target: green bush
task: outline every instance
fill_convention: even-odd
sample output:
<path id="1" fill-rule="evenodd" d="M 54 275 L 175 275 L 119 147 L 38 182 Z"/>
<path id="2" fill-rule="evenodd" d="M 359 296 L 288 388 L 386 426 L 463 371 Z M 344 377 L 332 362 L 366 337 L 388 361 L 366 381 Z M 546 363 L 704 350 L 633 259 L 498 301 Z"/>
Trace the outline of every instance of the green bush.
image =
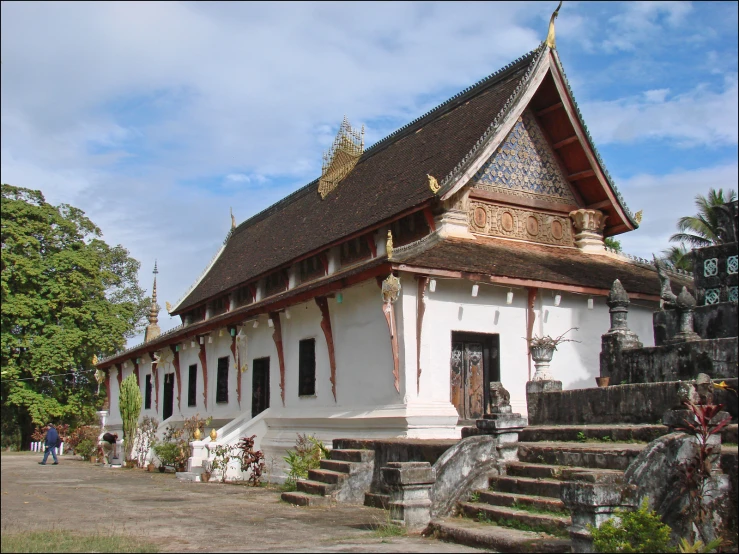
<path id="1" fill-rule="evenodd" d="M 321 459 L 326 459 L 330 458 L 330 451 L 322 442 L 311 435 L 302 435 L 298 434 L 295 451 L 289 451 L 287 456 L 283 458 L 290 468 L 285 485 L 289 487 L 295 484 L 298 479 L 304 479 L 308 477 L 308 470 L 319 468 Z"/>
<path id="2" fill-rule="evenodd" d="M 83 438 L 85 439 L 80 440 L 74 450 L 76 454 L 81 456 L 85 460 L 89 460 L 96 454 L 97 450 L 97 441 L 87 438 Z"/>
<path id="3" fill-rule="evenodd" d="M 669 545 L 671 528 L 662 522 L 660 516 L 655 512 L 648 509 L 648 501 L 645 497 L 639 509 L 630 512 L 621 510 L 616 511 L 617 517 L 604 522 L 598 529 L 588 524 L 588 528 L 593 538 L 593 545 L 596 552 L 607 553 L 617 552 L 632 553 L 664 553 L 675 552 L 675 548 Z"/>
<path id="4" fill-rule="evenodd" d="M 175 442 L 157 442 L 153 448 L 154 452 L 159 459 L 162 466 L 175 466 L 181 454 L 181 446 Z"/>

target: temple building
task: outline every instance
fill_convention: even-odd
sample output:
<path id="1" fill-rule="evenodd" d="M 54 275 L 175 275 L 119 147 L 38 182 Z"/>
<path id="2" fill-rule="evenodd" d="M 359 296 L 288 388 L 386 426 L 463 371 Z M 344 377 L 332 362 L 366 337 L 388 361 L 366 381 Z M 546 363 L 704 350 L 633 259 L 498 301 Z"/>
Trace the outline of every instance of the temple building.
<path id="1" fill-rule="evenodd" d="M 135 372 L 145 399 L 142 415 L 155 416 L 166 425 L 193 415 L 212 416 L 221 441 L 236 442 L 239 437 L 257 434 L 257 446 L 279 459 L 295 443 L 296 433 L 312 433 L 327 442 L 334 438 L 459 438 L 461 426 L 483 414 L 491 381 L 500 381 L 511 394 L 512 410 L 526 414 L 526 383 L 536 377 L 527 338 L 564 335 L 575 342 L 560 343 L 548 371 L 567 388 L 594 386 L 599 372 L 600 336 L 610 328 L 606 299 L 614 279 L 619 279 L 632 300 L 628 323 L 646 346 L 652 345 L 652 313 L 660 304 L 660 282 L 652 264 L 607 250 L 604 239 L 637 229 L 640 218 L 629 211 L 597 152 L 573 96 L 552 39 L 470 87 L 365 150 L 363 129 L 354 129 L 345 119 L 324 161 L 322 176 L 232 229 L 202 276 L 169 312 L 183 320 L 181 326 L 159 335 L 155 297 L 145 343 L 99 361 L 98 368 L 106 372 L 112 427 L 120 426 L 117 391 L 123 377 Z M 690 284 L 687 275 L 673 274 L 673 283 Z"/>

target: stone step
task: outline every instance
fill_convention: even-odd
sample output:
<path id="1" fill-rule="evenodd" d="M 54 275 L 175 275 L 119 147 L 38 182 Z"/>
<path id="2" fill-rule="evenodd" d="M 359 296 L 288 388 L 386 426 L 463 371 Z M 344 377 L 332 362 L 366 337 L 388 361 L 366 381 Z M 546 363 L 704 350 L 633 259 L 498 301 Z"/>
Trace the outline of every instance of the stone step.
<path id="1" fill-rule="evenodd" d="M 348 477 L 349 474 L 325 469 L 311 469 L 308 473 L 309 480 L 334 485 L 338 485 Z"/>
<path id="2" fill-rule="evenodd" d="M 495 525 L 480 523 L 464 518 L 445 518 L 430 521 L 430 529 L 437 538 L 471 546 L 483 548 L 496 552 L 551 553 L 570 553 L 572 547 L 570 541 L 542 533 L 512 529 Z"/>
<path id="3" fill-rule="evenodd" d="M 366 492 L 364 499 L 364 505 L 366 506 L 378 508 L 383 509 L 388 509 L 390 500 L 387 494 L 372 493 Z"/>
<path id="4" fill-rule="evenodd" d="M 617 425 L 542 425 L 525 427 L 519 434 L 519 442 L 559 441 L 566 442 L 578 442 L 581 438 L 606 442 L 650 442 L 670 432 L 666 425 L 636 424 L 621 424 Z M 604 437 L 608 441 L 603 441 Z"/>
<path id="5" fill-rule="evenodd" d="M 541 442 L 528 443 L 520 442 L 518 448 L 519 461 L 530 463 L 548 464 L 583 468 L 608 469 L 625 471 L 630 464 L 646 446 L 646 444 L 605 443 Z"/>
<path id="6" fill-rule="evenodd" d="M 304 492 L 304 493 L 322 496 L 328 496 L 336 489 L 336 485 L 312 480 L 304 480 L 302 479 L 297 481 L 297 488 L 299 492 Z"/>
<path id="7" fill-rule="evenodd" d="M 331 451 L 331 460 L 337 461 L 356 462 L 368 462 L 374 460 L 374 450 L 344 449 L 335 449 Z"/>
<path id="8" fill-rule="evenodd" d="M 323 496 L 301 492 L 293 491 L 295 492 L 285 492 L 281 494 L 281 499 L 288 503 L 300 506 L 324 506 L 330 504 L 332 500 L 331 497 Z"/>
<path id="9" fill-rule="evenodd" d="M 534 513 L 509 507 L 497 506 L 476 502 L 459 502 L 460 511 L 467 517 L 482 520 L 489 520 L 499 525 L 515 528 L 517 524 L 550 534 L 566 535 L 571 522 L 569 515 L 558 515 Z"/>
<path id="10" fill-rule="evenodd" d="M 548 479 L 544 478 L 540 479 L 524 477 L 492 476 L 489 480 L 490 490 L 496 492 L 501 492 L 554 498 L 559 499 L 560 493 L 561 481 L 553 479 Z"/>
<path id="11" fill-rule="evenodd" d="M 347 474 L 352 473 L 354 463 L 351 462 L 334 460 L 320 460 L 320 468 L 323 469 Z"/>
<path id="12" fill-rule="evenodd" d="M 594 468 L 564 466 L 521 462 L 512 462 L 506 465 L 506 475 L 514 477 L 548 478 L 560 480 L 565 480 L 569 479 L 568 475 L 574 471 L 581 472 L 604 473 L 624 473 L 619 470 L 606 470 Z"/>
<path id="13" fill-rule="evenodd" d="M 497 506 L 516 508 L 523 506 L 543 511 L 560 512 L 567 513 L 567 509 L 559 498 L 535 496 L 519 494 L 479 490 L 481 491 L 476 491 L 479 495 L 479 502 Z"/>

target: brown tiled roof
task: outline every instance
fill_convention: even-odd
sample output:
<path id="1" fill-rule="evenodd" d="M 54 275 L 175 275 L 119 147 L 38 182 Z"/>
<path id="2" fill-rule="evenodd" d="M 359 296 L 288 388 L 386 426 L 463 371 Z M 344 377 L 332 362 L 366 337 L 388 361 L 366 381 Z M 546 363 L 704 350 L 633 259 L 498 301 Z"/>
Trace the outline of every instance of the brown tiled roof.
<path id="1" fill-rule="evenodd" d="M 208 272 L 177 307 L 175 313 L 181 313 L 210 298 L 335 241 L 387 220 L 400 213 L 420 206 L 433 198 L 426 175 L 446 176 L 471 149 L 505 105 L 534 59 L 535 51 L 461 93 L 367 150 L 349 176 L 322 201 L 317 191 L 318 181 L 314 181 L 266 210 L 239 225 L 229 238 L 224 250 Z"/>
<path id="2" fill-rule="evenodd" d="M 616 259 L 610 256 L 587 254 L 576 248 L 563 248 L 491 238 L 478 237 L 477 240 L 449 239 L 442 241 L 419 253 L 400 258 L 397 263 L 424 268 L 449 270 L 591 288 L 609 290 L 615 279 L 619 279 L 627 292 L 660 296 L 660 282 L 655 269 L 645 265 Z M 684 285 L 692 288 L 691 278 L 675 274 L 670 277 L 675 290 Z"/>

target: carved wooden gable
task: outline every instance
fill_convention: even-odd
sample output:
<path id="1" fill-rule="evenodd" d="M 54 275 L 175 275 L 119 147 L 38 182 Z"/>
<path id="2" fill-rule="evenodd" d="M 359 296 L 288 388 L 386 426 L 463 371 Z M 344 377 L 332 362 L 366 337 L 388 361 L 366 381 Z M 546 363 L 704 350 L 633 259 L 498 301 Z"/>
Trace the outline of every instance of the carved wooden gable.
<path id="1" fill-rule="evenodd" d="M 509 134 L 491 157 L 472 178 L 473 186 L 480 189 L 552 203 L 573 205 L 577 203 L 549 145 L 531 112 L 527 110 L 520 117 Z"/>

